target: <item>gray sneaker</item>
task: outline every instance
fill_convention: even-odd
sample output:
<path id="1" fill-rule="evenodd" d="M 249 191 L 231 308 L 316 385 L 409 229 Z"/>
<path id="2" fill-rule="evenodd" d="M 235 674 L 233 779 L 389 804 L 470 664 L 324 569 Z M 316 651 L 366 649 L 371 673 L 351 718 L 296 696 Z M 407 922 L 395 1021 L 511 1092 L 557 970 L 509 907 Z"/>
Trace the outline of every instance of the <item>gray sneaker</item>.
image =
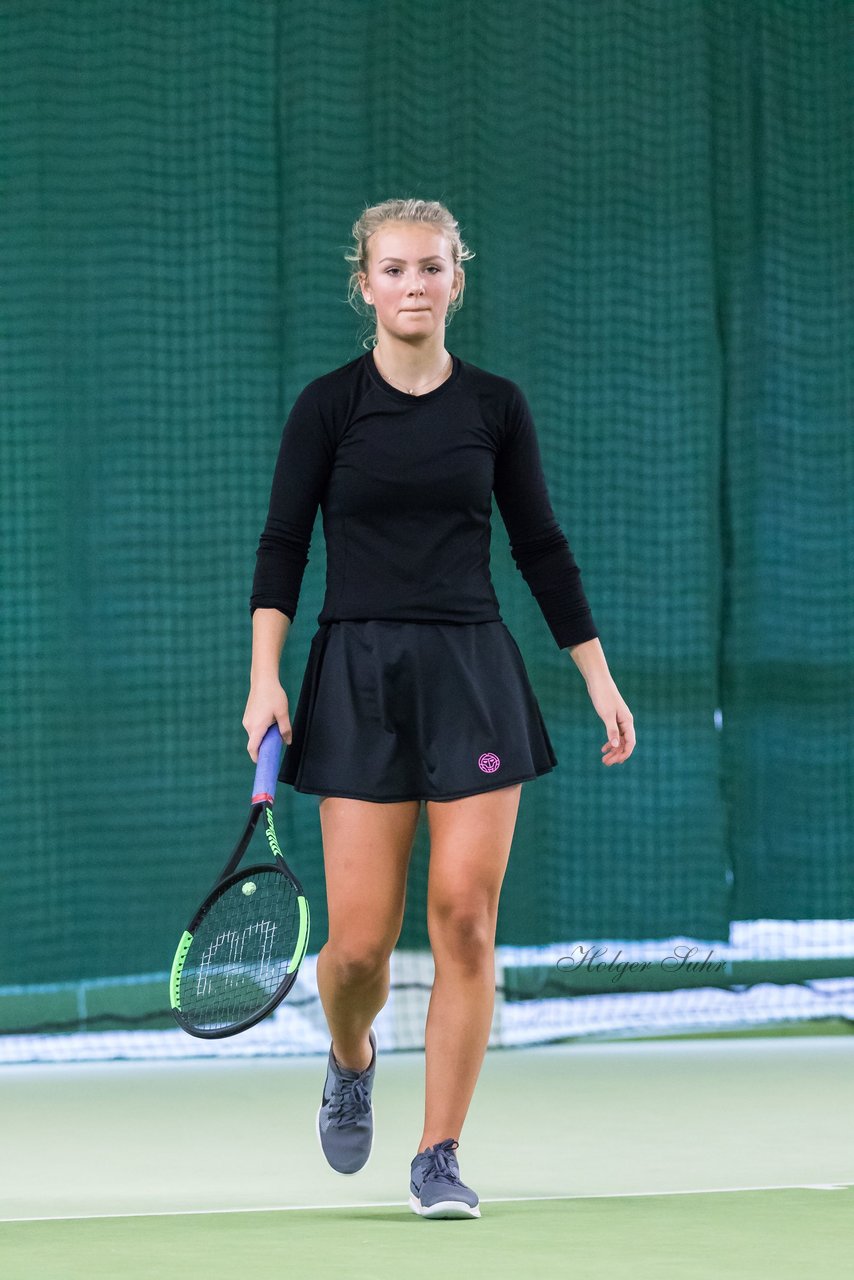
<path id="1" fill-rule="evenodd" d="M 373 1119 L 371 1097 L 376 1065 L 377 1051 L 376 1037 L 373 1028 L 368 1032 L 373 1052 L 371 1064 L 362 1072 L 340 1067 L 330 1046 L 322 1103 L 318 1111 L 316 1125 L 319 1142 L 325 1158 L 335 1171 L 342 1174 L 352 1174 L 361 1170 L 366 1164 L 371 1153 L 373 1133 Z"/>
<path id="2" fill-rule="evenodd" d="M 479 1200 L 477 1194 L 460 1180 L 457 1159 L 454 1153 L 459 1144 L 456 1140 L 451 1138 L 438 1143 L 415 1156 L 411 1163 L 411 1175 L 409 1205 L 415 1213 L 428 1218 L 455 1218 L 480 1217 Z"/>

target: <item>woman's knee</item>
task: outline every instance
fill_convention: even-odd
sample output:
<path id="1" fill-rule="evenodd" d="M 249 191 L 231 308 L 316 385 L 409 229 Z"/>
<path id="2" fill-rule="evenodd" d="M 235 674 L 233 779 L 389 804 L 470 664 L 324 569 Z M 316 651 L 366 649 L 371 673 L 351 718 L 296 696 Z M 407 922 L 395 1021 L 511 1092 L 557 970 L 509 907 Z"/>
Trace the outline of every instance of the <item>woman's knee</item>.
<path id="1" fill-rule="evenodd" d="M 470 968 L 480 968 L 487 959 L 491 959 L 494 953 L 496 914 L 488 903 L 478 904 L 457 901 L 443 904 L 434 904 L 428 915 L 428 929 L 431 945 L 436 961 L 447 959 Z"/>
<path id="2" fill-rule="evenodd" d="M 338 940 L 330 938 L 326 945 L 329 959 L 336 969 L 339 981 L 346 983 L 360 984 L 374 979 L 386 968 L 394 944 L 381 940 L 364 941 L 344 939 Z"/>

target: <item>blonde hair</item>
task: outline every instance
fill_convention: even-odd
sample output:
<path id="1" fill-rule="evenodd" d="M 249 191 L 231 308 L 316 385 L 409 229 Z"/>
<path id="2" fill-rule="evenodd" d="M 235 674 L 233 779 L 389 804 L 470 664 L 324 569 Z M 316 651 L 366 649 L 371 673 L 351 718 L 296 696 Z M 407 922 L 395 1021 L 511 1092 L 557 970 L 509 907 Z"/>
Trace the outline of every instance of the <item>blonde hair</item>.
<path id="1" fill-rule="evenodd" d="M 374 309 L 366 303 L 361 293 L 359 278 L 360 271 L 368 274 L 369 244 L 372 236 L 387 223 L 416 223 L 429 225 L 444 234 L 450 248 L 454 272 L 459 268 L 462 282 L 458 296 L 449 302 L 445 324 L 450 322 L 455 312 L 462 306 L 465 287 L 465 273 L 460 264 L 476 256 L 461 240 L 458 222 L 447 208 L 439 202 L 416 199 L 390 199 L 376 205 L 366 207 L 352 227 L 354 245 L 344 256 L 352 266 L 348 284 L 348 301 L 360 315 L 375 316 Z M 375 346 L 377 341 L 376 324 L 360 344 L 365 347 Z"/>

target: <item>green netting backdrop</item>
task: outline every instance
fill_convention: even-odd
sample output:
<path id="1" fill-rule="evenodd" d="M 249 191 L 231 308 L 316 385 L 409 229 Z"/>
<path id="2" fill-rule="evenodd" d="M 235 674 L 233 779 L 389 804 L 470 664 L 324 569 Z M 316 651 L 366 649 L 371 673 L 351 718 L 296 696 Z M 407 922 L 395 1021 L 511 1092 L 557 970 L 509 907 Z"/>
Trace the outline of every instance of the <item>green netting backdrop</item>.
<path id="1" fill-rule="evenodd" d="M 364 326 L 345 300 L 350 226 L 365 204 L 400 195 L 444 200 L 472 249 L 464 306 L 447 331 L 450 351 L 519 382 L 533 406 L 554 506 L 578 560 L 611 670 L 634 715 L 639 745 L 626 766 L 601 767 L 602 727 L 569 654 L 559 651 L 510 556 L 499 513 L 493 519 L 493 575 L 505 619 L 519 643 L 557 751 L 559 769 L 525 787 L 499 918 L 499 943 L 545 943 L 582 937 L 727 939 L 731 920 L 854 918 L 854 585 L 852 4 L 841 2 L 558 0 L 526 7 L 503 0 L 409 4 L 77 0 L 75 4 L 6 1 L 0 8 L 2 615 L 2 807 L 0 983 L 50 982 L 167 969 L 189 913 L 223 863 L 248 807 L 253 771 L 242 726 L 252 646 L 248 598 L 283 420 L 305 382 L 360 355 Z M 277 830 L 312 902 L 312 951 L 327 936 L 317 799 L 279 788 Z M 324 589 L 325 555 L 319 514 L 299 606 L 281 668 L 293 709 Z M 425 948 L 426 825 L 420 826 L 400 947 Z"/>

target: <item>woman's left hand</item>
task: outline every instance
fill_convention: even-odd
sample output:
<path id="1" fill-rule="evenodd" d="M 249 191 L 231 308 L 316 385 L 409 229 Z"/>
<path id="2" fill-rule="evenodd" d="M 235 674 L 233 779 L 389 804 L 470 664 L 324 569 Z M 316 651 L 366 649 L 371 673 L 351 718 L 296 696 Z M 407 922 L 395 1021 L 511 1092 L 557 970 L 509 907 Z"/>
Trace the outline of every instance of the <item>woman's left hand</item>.
<path id="1" fill-rule="evenodd" d="M 595 708 L 604 723 L 608 736 L 608 741 L 602 746 L 603 756 L 603 764 L 608 765 L 625 762 L 631 754 L 636 744 L 633 717 L 629 709 L 619 692 L 613 679 L 609 678 L 592 680 L 588 683 L 588 691 Z"/>

